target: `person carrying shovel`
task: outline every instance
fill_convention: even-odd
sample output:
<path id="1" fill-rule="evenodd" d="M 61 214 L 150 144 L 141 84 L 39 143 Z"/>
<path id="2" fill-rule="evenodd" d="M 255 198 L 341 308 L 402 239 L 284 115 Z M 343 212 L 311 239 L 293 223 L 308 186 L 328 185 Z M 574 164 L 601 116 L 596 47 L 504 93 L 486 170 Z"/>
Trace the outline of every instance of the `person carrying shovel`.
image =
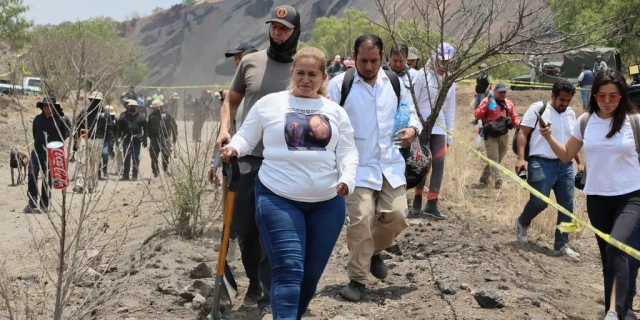
<path id="1" fill-rule="evenodd" d="M 249 112 L 240 130 L 220 152 L 223 161 L 229 162 L 232 156 L 245 157 L 262 139 L 264 146 L 264 160 L 255 182 L 256 212 L 255 218 L 264 249 L 269 259 L 272 274 L 271 305 L 274 319 L 301 319 L 316 291 L 317 284 L 328 262 L 345 220 L 346 210 L 344 197 L 355 189 L 358 155 L 354 140 L 353 130 L 345 110 L 336 103 L 326 99 L 326 86 L 325 55 L 318 48 L 309 47 L 299 50 L 294 57 L 289 90 L 267 95 L 256 102 Z M 285 133 L 292 120 L 305 118 L 304 138 L 309 140 L 305 147 L 291 147 L 285 139 Z M 327 121 L 314 121 L 319 116 Z"/>

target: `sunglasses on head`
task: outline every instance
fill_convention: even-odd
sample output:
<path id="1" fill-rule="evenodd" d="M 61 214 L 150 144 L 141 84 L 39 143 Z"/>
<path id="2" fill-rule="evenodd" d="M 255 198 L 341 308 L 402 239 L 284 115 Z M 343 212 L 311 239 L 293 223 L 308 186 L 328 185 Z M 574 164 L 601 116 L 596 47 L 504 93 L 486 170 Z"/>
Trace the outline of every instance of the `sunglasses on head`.
<path id="1" fill-rule="evenodd" d="M 617 93 L 613 93 L 609 94 L 605 93 L 598 93 L 594 95 L 596 99 L 597 102 L 602 103 L 606 102 L 607 100 L 612 103 L 618 103 L 621 99 L 621 95 Z"/>

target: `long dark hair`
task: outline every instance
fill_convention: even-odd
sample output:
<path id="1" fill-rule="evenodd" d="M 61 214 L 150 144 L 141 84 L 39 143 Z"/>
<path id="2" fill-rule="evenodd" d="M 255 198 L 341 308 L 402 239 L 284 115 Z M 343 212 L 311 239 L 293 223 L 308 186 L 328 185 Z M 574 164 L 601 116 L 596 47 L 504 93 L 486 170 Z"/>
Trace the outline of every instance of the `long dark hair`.
<path id="1" fill-rule="evenodd" d="M 591 90 L 588 108 L 588 111 L 591 115 L 600 109 L 595 98 L 595 96 L 603 85 L 612 84 L 618 88 L 621 98 L 617 108 L 614 110 L 613 119 L 610 130 L 606 137 L 610 138 L 620 131 L 628 114 L 634 114 L 639 113 L 639 109 L 630 100 L 628 92 L 628 87 L 623 76 L 622 76 L 620 72 L 614 69 L 605 69 L 598 72 L 595 76 Z"/>

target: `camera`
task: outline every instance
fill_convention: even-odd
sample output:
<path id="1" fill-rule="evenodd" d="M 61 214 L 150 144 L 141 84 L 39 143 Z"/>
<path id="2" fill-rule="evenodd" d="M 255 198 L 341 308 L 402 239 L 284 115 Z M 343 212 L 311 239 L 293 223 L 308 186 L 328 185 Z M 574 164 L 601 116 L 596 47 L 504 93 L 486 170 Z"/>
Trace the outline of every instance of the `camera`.
<path id="1" fill-rule="evenodd" d="M 585 186 L 584 181 L 584 175 L 581 171 L 581 173 L 576 174 L 574 184 L 575 188 L 580 189 L 578 190 L 583 190 Z"/>

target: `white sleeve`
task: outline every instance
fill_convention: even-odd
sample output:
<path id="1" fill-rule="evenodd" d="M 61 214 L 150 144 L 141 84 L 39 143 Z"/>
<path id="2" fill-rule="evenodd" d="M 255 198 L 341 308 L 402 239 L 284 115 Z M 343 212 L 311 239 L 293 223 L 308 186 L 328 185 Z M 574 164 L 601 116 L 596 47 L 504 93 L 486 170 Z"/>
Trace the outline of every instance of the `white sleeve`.
<path id="1" fill-rule="evenodd" d="M 445 125 L 447 129 L 451 132 L 453 132 L 454 128 L 455 112 L 456 100 L 455 92 L 456 94 L 456 84 L 454 83 L 449 90 L 446 98 L 444 104 L 443 109 L 445 120 Z M 453 137 L 447 134 L 447 144 L 450 145 L 453 141 Z"/>
<path id="2" fill-rule="evenodd" d="M 339 138 L 336 149 L 336 156 L 340 175 L 338 183 L 344 183 L 348 188 L 349 195 L 355 190 L 356 177 L 359 161 L 359 157 L 357 149 L 355 145 L 354 136 L 354 132 L 347 114 L 345 110 L 340 110 L 339 129 Z"/>
<path id="3" fill-rule="evenodd" d="M 422 124 L 419 119 L 417 115 L 416 109 L 414 105 L 413 100 L 410 96 L 408 91 L 405 87 L 401 85 L 401 92 L 400 99 L 405 101 L 408 103 L 410 110 L 410 114 L 409 127 L 414 127 L 418 129 L 417 135 L 418 133 L 419 135 L 423 128 Z"/>
<path id="4" fill-rule="evenodd" d="M 584 71 L 582 71 L 577 79 L 579 83 L 581 80 L 582 82 L 582 80 L 584 76 Z"/>
<path id="5" fill-rule="evenodd" d="M 535 112 L 540 110 L 541 108 L 538 101 L 534 103 L 530 105 L 530 106 L 525 113 L 520 124 L 520 126 L 525 126 L 533 129 L 536 124 L 537 117 L 535 114 Z"/>
<path id="6" fill-rule="evenodd" d="M 422 101 L 422 96 L 424 92 L 426 89 L 426 83 L 424 75 L 424 69 L 421 69 L 416 76 L 414 80 L 414 93 L 418 104 L 417 108 L 420 109 Z"/>
<path id="7" fill-rule="evenodd" d="M 338 104 L 340 103 L 341 95 L 341 82 L 331 80 L 330 82 L 329 80 L 328 89 L 328 99 Z"/>
<path id="8" fill-rule="evenodd" d="M 237 150 L 239 158 L 247 155 L 252 151 L 262 138 L 264 129 L 260 113 L 260 101 L 258 101 L 249 112 L 239 131 L 233 136 L 229 145 L 230 146 Z"/>

